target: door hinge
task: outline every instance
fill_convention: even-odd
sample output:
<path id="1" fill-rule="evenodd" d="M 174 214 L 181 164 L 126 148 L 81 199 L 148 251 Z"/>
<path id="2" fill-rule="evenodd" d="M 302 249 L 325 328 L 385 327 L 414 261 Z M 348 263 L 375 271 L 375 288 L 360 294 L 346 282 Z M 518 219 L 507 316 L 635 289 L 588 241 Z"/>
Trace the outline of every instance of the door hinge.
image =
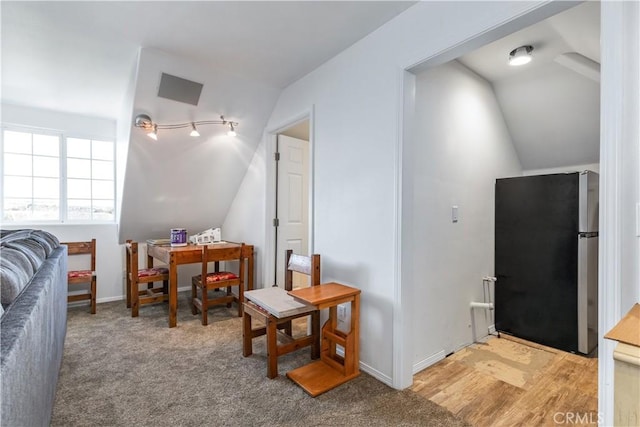
<path id="1" fill-rule="evenodd" d="M 279 161 L 280 159 L 280 154 L 279 152 L 275 152 L 274 155 L 274 157 L 275 161 Z"/>
<path id="2" fill-rule="evenodd" d="M 273 221 L 273 225 L 274 227 L 278 227 L 279 225 L 279 220 L 278 218 L 274 218 Z"/>

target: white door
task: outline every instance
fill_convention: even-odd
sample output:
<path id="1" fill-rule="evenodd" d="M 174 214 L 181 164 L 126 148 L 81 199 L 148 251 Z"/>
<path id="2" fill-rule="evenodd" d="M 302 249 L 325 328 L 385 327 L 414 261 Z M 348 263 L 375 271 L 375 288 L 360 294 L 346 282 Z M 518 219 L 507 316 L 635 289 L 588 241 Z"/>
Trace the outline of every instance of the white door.
<path id="1" fill-rule="evenodd" d="M 286 249 L 292 249 L 294 253 L 308 255 L 309 191 L 309 142 L 283 135 L 278 135 L 278 145 L 279 159 L 277 169 L 277 211 L 278 225 L 276 235 L 276 282 L 280 287 L 284 287 L 284 253 Z M 294 286 L 307 286 L 306 277 L 294 275 L 293 282 Z"/>

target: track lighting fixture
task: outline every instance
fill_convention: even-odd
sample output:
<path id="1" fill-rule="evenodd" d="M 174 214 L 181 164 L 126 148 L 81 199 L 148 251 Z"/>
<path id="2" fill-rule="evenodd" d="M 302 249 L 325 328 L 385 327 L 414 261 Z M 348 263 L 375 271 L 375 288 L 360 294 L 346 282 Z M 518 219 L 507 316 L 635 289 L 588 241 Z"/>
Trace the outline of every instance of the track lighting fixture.
<path id="1" fill-rule="evenodd" d="M 224 118 L 224 116 L 220 116 L 220 120 L 202 121 L 198 121 L 173 124 L 160 124 L 153 122 L 149 116 L 145 114 L 139 114 L 135 119 L 134 126 L 144 129 L 149 137 L 155 140 L 158 140 L 157 131 L 160 130 L 186 128 L 191 128 L 190 136 L 196 137 L 200 135 L 196 126 L 207 125 L 222 125 L 229 126 L 228 136 L 236 136 L 235 127 L 238 126 L 238 122 L 229 121 Z"/>

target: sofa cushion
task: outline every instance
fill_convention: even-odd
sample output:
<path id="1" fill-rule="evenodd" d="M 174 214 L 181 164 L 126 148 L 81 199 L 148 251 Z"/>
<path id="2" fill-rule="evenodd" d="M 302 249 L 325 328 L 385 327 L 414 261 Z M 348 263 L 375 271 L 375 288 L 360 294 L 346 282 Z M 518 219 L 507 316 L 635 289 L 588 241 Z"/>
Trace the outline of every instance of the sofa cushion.
<path id="1" fill-rule="evenodd" d="M 56 236 L 50 233 L 43 230 L 35 230 L 30 234 L 33 236 L 37 236 L 47 241 L 53 249 L 54 249 L 60 246 L 60 242 Z"/>
<path id="2" fill-rule="evenodd" d="M 34 271 L 38 269 L 46 257 L 46 251 L 42 244 L 34 240 L 28 239 L 20 240 L 9 242 L 3 245 L 3 247 L 15 249 L 20 251 L 26 255 L 31 263 Z"/>
<path id="3" fill-rule="evenodd" d="M 33 275 L 34 271 L 31 263 L 26 255 L 20 251 L 16 249 L 4 247 L 1 252 L 0 261 L 0 275 L 1 287 L 0 292 L 1 294 L 0 301 L 2 305 L 9 305 L 17 297 Z"/>
<path id="4" fill-rule="evenodd" d="M 46 257 L 49 257 L 54 248 L 49 240 L 41 236 L 36 235 L 32 234 L 29 238 L 24 240 L 26 240 L 31 241 L 41 246 L 45 251 Z"/>

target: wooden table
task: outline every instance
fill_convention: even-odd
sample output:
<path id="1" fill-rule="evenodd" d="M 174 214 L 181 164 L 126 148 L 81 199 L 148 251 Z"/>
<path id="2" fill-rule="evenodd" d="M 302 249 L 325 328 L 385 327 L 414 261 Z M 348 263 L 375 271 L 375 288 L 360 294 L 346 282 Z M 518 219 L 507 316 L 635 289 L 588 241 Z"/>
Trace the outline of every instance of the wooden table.
<path id="1" fill-rule="evenodd" d="M 186 246 L 176 247 L 147 244 L 147 251 L 149 266 L 153 266 L 153 258 L 157 259 L 169 265 L 169 327 L 175 327 L 177 323 L 177 291 L 178 287 L 177 272 L 178 265 L 198 263 L 202 263 L 202 246 L 190 244 Z M 244 255 L 247 260 L 248 271 L 247 278 L 247 290 L 252 290 L 254 285 L 254 266 L 253 245 L 244 245 Z M 208 245 L 209 253 L 240 246 L 240 243 L 228 242 L 216 243 Z"/>
<path id="2" fill-rule="evenodd" d="M 361 290 L 333 282 L 305 288 L 294 289 L 288 292 L 291 296 L 303 302 L 314 305 L 319 309 L 329 308 L 329 318 L 322 328 L 321 337 L 321 355 L 319 360 L 288 372 L 287 376 L 303 388 L 306 392 L 315 397 L 348 381 L 360 375 L 359 368 L 359 325 L 360 291 Z M 338 318 L 337 313 L 337 306 L 343 303 L 351 303 L 351 314 L 350 331 L 346 333 L 337 329 Z M 344 347 L 344 357 L 339 356 L 336 352 L 336 344 Z"/>

